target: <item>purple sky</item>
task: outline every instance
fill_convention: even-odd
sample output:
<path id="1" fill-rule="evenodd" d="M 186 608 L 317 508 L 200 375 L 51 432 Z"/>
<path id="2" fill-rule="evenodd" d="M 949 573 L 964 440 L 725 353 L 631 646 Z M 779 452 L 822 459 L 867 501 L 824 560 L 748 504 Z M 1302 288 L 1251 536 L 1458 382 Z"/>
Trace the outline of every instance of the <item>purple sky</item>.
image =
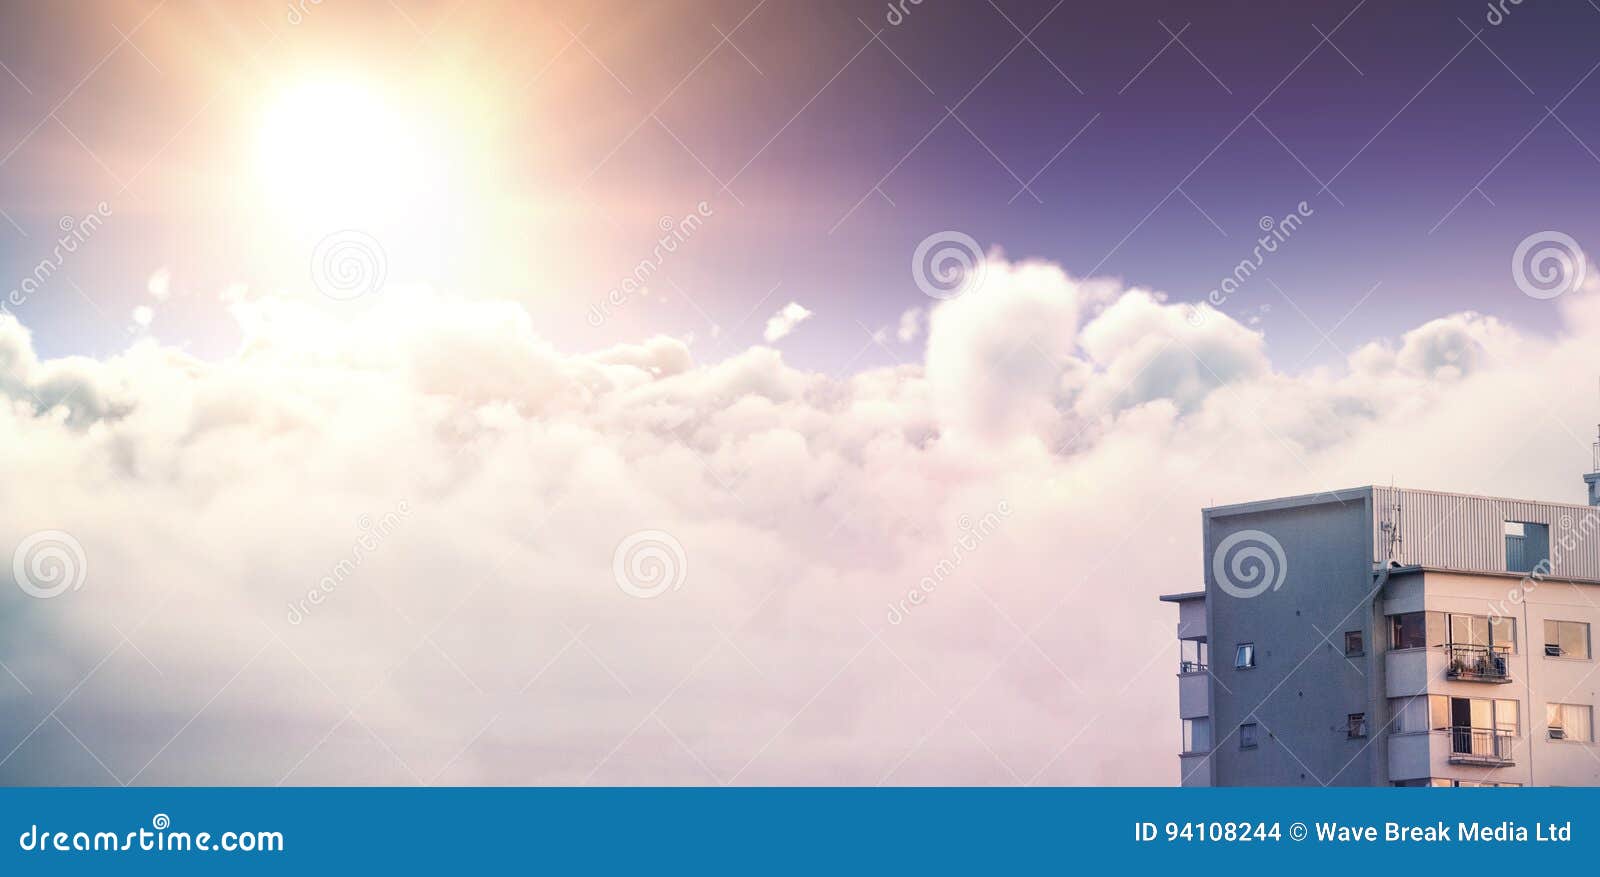
<path id="1" fill-rule="evenodd" d="M 1177 781 L 1173 610 L 1154 598 L 1202 584 L 1201 506 L 1373 484 L 1577 502 L 1592 459 L 1600 274 L 1575 248 L 1600 239 L 1597 4 L 1521 4 L 1500 15 L 1472 3 L 1196 4 L 862 3 L 765 2 L 554 4 L 326 0 L 190 3 L 136 0 L 0 11 L 0 351 L 0 783 L 1157 784 Z M 912 258 L 929 241 L 971 238 L 986 253 L 980 282 L 945 299 Z M 1530 240 L 1568 247 L 1556 261 L 1512 258 Z M 1255 266 L 1262 218 L 1289 230 Z M 1561 267 L 1551 295 L 1532 276 Z"/>
<path id="2" fill-rule="evenodd" d="M 94 243 L 94 258 L 70 261 L 48 295 L 17 311 L 46 353 L 112 352 L 127 344 L 127 314 L 145 294 L 136 279 L 167 266 L 177 287 L 204 291 L 203 301 L 166 308 L 151 330 L 158 338 L 214 355 L 232 348 L 211 293 L 233 282 L 268 289 L 305 284 L 304 254 L 256 248 L 246 200 L 230 202 L 252 121 L 246 96 L 304 68 L 382 70 L 398 93 L 440 70 L 464 71 L 494 115 L 494 186 L 526 220 L 483 254 L 390 252 L 390 278 L 523 300 L 549 335 L 574 352 L 656 332 L 700 337 L 699 356 L 728 355 L 757 339 L 764 317 L 792 298 L 817 313 L 785 346 L 791 362 L 828 371 L 892 361 L 863 335 L 923 301 L 909 274 L 909 255 L 924 236 L 950 228 L 1015 257 L 1044 257 L 1076 275 L 1108 275 L 1196 302 L 1249 253 L 1257 220 L 1309 202 L 1316 217 L 1226 309 L 1264 331 L 1276 363 L 1339 359 L 1323 331 L 1342 349 L 1456 309 L 1474 309 L 1542 330 L 1554 324 L 1552 310 L 1511 285 L 1508 256 L 1524 235 L 1550 228 L 1591 236 L 1600 176 L 1592 53 L 1600 12 L 1588 3 L 1515 7 L 1493 27 L 1485 7 L 1452 3 L 1310 3 L 1266 11 L 1249 4 L 920 3 L 891 23 L 885 3 L 560 4 L 545 11 L 452 10 L 453 3 L 307 5 L 294 25 L 283 2 L 176 9 L 112 2 L 67 14 L 24 6 L 6 10 L 0 53 L 12 75 L 0 77 L 0 202 L 19 229 L 0 224 L 0 275 L 20 275 L 48 250 L 52 224 L 106 200 L 119 217 Z M 681 216 L 705 200 L 715 218 L 662 268 L 656 307 L 635 309 L 597 331 L 584 322 L 585 311 L 651 250 L 660 216 Z"/>

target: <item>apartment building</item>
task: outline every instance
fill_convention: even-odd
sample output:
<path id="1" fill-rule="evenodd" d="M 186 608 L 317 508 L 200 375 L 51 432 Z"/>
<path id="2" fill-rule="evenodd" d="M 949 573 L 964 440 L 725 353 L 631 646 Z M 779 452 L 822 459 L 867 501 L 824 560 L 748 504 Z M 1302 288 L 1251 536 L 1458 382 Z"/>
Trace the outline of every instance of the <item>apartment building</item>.
<path id="1" fill-rule="evenodd" d="M 1590 505 L 1567 505 L 1374 486 L 1204 509 L 1205 589 L 1160 597 L 1178 607 L 1180 770 L 1182 785 L 1392 785 L 1397 786 L 1600 785 L 1600 750 L 1595 737 L 1600 685 L 1594 635 L 1600 628 L 1600 451 L 1597 444 L 1595 474 L 1587 476 Z"/>

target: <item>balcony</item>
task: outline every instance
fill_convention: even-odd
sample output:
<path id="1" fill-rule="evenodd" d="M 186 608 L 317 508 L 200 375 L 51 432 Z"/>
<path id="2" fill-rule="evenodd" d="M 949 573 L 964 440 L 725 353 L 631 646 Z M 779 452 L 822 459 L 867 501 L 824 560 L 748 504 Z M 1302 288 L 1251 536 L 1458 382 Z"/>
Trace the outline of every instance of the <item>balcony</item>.
<path id="1" fill-rule="evenodd" d="M 1502 684 L 1511 682 L 1509 671 L 1509 647 L 1452 644 L 1448 647 L 1449 659 L 1446 674 L 1450 679 Z"/>
<path id="2" fill-rule="evenodd" d="M 1456 726 L 1448 729 L 1451 742 L 1450 763 L 1461 765 L 1504 766 L 1514 765 L 1513 750 L 1514 734 L 1502 730 Z"/>

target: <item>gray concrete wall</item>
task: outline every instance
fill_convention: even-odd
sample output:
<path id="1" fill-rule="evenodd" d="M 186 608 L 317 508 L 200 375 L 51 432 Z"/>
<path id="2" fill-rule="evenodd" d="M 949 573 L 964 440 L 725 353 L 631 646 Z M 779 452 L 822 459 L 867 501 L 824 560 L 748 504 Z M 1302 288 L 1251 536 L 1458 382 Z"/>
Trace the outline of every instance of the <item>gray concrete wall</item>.
<path id="1" fill-rule="evenodd" d="M 1214 784 L 1219 785 L 1362 785 L 1383 781 L 1384 748 L 1376 732 L 1387 720 L 1380 676 L 1372 668 L 1385 632 L 1378 629 L 1373 591 L 1373 520 L 1370 491 L 1341 492 L 1342 502 L 1332 501 L 1261 510 L 1213 509 L 1203 514 L 1208 627 L 1213 653 Z M 1281 547 L 1284 566 L 1282 585 L 1253 596 L 1233 596 L 1218 579 L 1213 560 L 1229 538 L 1246 530 L 1259 530 Z M 1365 656 L 1346 660 L 1343 632 L 1360 628 L 1366 640 Z M 1241 751 L 1238 726 L 1255 714 L 1260 742 L 1254 750 Z M 1242 641 L 1256 645 L 1256 668 L 1243 671 L 1234 668 L 1235 646 Z M 1369 738 L 1347 740 L 1347 715 L 1367 712 Z M 1223 571 L 1236 591 L 1252 589 L 1237 580 L 1226 557 Z M 1267 540 L 1234 541 L 1235 552 Z"/>

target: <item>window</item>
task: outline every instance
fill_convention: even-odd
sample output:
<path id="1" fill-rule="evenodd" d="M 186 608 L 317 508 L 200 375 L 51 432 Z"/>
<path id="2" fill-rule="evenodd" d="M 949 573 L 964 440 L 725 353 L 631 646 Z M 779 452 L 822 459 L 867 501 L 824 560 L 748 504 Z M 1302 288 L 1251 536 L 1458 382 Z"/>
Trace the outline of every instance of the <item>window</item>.
<path id="1" fill-rule="evenodd" d="M 1592 707 L 1585 705 L 1550 703 L 1547 707 L 1547 722 L 1549 738 L 1553 740 L 1571 740 L 1583 742 L 1593 742 Z"/>
<path id="2" fill-rule="evenodd" d="M 1344 635 L 1344 644 L 1345 656 L 1350 657 L 1359 656 L 1364 654 L 1364 637 L 1362 631 L 1347 631 Z"/>
<path id="3" fill-rule="evenodd" d="M 1203 640 L 1187 640 L 1180 640 L 1180 673 L 1200 673 L 1207 672 L 1209 663 L 1209 652 L 1208 643 Z"/>
<path id="4" fill-rule="evenodd" d="M 1545 655 L 1552 657 L 1561 657 L 1589 659 L 1591 655 L 1588 623 L 1568 621 L 1546 620 L 1544 624 L 1545 634 Z"/>
<path id="5" fill-rule="evenodd" d="M 1240 670 L 1245 669 L 1250 669 L 1256 667 L 1255 656 L 1255 647 L 1253 643 L 1239 643 L 1236 648 L 1235 668 Z"/>
<path id="6" fill-rule="evenodd" d="M 1432 645 L 1444 645 L 1448 639 L 1445 629 L 1446 618 L 1444 614 L 1439 612 L 1413 612 L 1391 616 L 1391 646 L 1395 649 L 1423 648 Z"/>
<path id="7" fill-rule="evenodd" d="M 1505 525 L 1505 547 L 1506 567 L 1509 572 L 1530 572 L 1549 567 L 1549 525 L 1508 521 Z"/>
<path id="8" fill-rule="evenodd" d="M 1492 617 L 1463 614 L 1448 614 L 1449 645 L 1456 647 L 1468 647 L 1482 649 L 1491 649 L 1497 652 L 1515 652 L 1515 620 L 1509 617 L 1500 616 Z"/>
<path id="9" fill-rule="evenodd" d="M 1182 744 L 1184 753 L 1203 753 L 1210 750 L 1210 723 L 1208 718 L 1186 719 L 1182 721 Z"/>
<path id="10" fill-rule="evenodd" d="M 1488 619 L 1489 635 L 1488 645 L 1496 649 L 1503 649 L 1510 653 L 1517 652 L 1516 643 L 1515 622 L 1513 618 L 1502 616 L 1492 616 Z"/>
<path id="11" fill-rule="evenodd" d="M 1482 731 L 1494 731 L 1500 734 L 1515 736 L 1520 731 L 1519 704 L 1517 700 L 1456 697 L 1444 695 L 1429 695 L 1431 730 L 1470 729 Z"/>
<path id="12" fill-rule="evenodd" d="M 1515 700 L 1497 700 L 1493 700 L 1494 727 L 1498 733 L 1514 736 L 1518 734 L 1520 729 L 1519 712 L 1519 702 Z"/>
<path id="13" fill-rule="evenodd" d="M 1365 713 L 1355 713 L 1347 715 L 1347 720 L 1348 724 L 1347 733 L 1348 738 L 1352 739 L 1365 738 L 1367 735 Z"/>
<path id="14" fill-rule="evenodd" d="M 1395 731 L 1400 734 L 1415 733 L 1425 733 L 1430 730 L 1429 701 L 1427 695 L 1399 700 L 1395 713 Z"/>
<path id="15" fill-rule="evenodd" d="M 1457 697 L 1430 695 L 1430 714 L 1433 730 L 1448 731 L 1451 742 L 1451 758 L 1474 763 L 1505 763 L 1511 760 L 1520 727 L 1519 704 L 1517 700 Z"/>
<path id="16" fill-rule="evenodd" d="M 1257 723 L 1245 723 L 1240 726 L 1239 732 L 1240 750 L 1257 749 L 1258 741 L 1258 727 Z"/>

